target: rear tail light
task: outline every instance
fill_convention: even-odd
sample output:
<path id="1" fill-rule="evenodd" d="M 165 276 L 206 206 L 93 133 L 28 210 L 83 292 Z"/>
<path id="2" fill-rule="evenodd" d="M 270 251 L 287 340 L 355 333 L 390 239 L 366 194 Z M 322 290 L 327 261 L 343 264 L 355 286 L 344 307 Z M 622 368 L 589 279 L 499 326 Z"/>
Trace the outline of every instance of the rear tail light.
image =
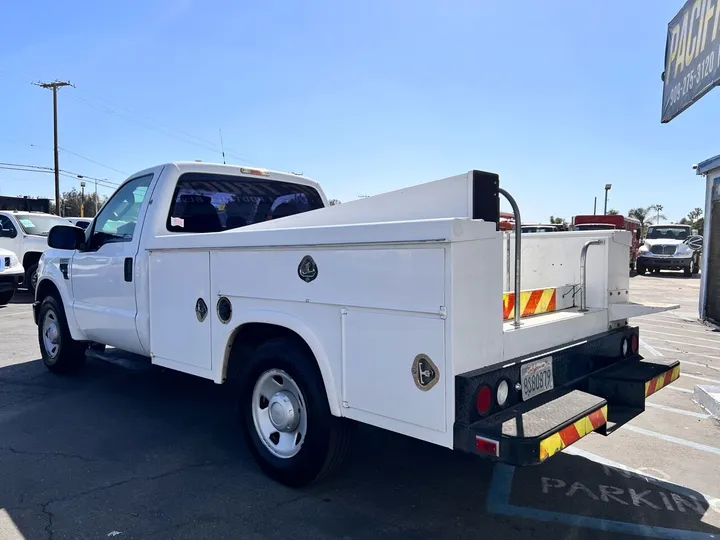
<path id="1" fill-rule="evenodd" d="M 622 341 L 621 348 L 621 353 L 623 357 L 625 357 L 629 355 L 630 351 L 630 339 L 625 337 Z"/>
<path id="2" fill-rule="evenodd" d="M 476 436 L 476 450 L 482 453 L 494 456 L 499 456 L 499 442 L 494 440 L 483 438 L 485 437 Z"/>
<path id="3" fill-rule="evenodd" d="M 639 339 L 638 334 L 633 334 L 631 338 L 631 350 L 633 354 L 637 354 L 639 349 Z"/>
<path id="4" fill-rule="evenodd" d="M 492 405 L 493 399 L 493 393 L 490 387 L 484 384 L 479 390 L 476 397 L 476 407 L 478 414 L 482 415 L 486 415 L 490 410 Z"/>

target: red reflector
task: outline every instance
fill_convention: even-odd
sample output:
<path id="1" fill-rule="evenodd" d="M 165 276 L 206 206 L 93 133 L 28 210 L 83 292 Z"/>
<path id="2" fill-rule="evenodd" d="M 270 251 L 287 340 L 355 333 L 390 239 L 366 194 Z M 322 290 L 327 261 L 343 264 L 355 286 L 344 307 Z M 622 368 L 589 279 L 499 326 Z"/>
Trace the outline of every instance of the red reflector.
<path id="1" fill-rule="evenodd" d="M 481 415 L 487 414 L 491 408 L 493 396 L 492 395 L 492 391 L 489 386 L 486 385 L 481 387 L 477 394 L 476 403 L 477 412 Z"/>
<path id="2" fill-rule="evenodd" d="M 488 439 L 478 436 L 476 436 L 476 450 L 491 455 L 495 456 L 499 456 L 499 443 L 496 441 Z"/>
<path id="3" fill-rule="evenodd" d="M 631 340 L 631 349 L 633 354 L 637 353 L 639 349 L 639 339 L 637 334 L 633 334 Z"/>

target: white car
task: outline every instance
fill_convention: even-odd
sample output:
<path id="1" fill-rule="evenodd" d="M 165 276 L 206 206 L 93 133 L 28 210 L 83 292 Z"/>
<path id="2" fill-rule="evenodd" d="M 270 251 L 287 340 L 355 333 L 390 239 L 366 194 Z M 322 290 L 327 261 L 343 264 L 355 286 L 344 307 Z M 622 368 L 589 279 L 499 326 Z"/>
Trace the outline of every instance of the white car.
<path id="1" fill-rule="evenodd" d="M 0 248 L 0 307 L 9 303 L 18 287 L 22 282 L 24 278 L 24 268 L 20 263 L 15 253 Z"/>
<path id="2" fill-rule="evenodd" d="M 15 253 L 25 269 L 24 285 L 34 294 L 37 281 L 37 266 L 41 255 L 48 248 L 47 237 L 51 228 L 56 225 L 67 225 L 68 221 L 56 215 L 37 212 L 30 212 L 3 210 L 0 213 L 0 249 L 6 249 Z"/>

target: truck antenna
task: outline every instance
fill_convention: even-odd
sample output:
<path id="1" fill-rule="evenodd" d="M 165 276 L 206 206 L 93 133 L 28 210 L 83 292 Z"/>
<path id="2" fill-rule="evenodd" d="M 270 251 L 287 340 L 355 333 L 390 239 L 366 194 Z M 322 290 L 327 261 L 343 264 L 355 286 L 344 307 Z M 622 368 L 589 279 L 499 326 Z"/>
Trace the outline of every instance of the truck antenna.
<path id="1" fill-rule="evenodd" d="M 223 164 L 226 164 L 225 157 L 224 146 L 221 129 L 219 129 L 219 133 L 220 137 L 221 147 L 223 159 Z"/>

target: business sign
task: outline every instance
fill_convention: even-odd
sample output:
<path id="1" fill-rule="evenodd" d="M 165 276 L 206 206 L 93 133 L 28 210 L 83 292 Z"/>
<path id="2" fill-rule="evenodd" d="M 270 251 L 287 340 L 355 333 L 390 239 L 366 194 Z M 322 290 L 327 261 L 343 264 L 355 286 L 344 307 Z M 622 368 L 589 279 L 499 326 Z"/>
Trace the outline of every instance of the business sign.
<path id="1" fill-rule="evenodd" d="M 665 55 L 665 69 L 663 73 L 662 123 L 666 123 L 678 115 L 720 82 L 720 0 L 688 0 L 683 7 L 668 25 Z"/>

